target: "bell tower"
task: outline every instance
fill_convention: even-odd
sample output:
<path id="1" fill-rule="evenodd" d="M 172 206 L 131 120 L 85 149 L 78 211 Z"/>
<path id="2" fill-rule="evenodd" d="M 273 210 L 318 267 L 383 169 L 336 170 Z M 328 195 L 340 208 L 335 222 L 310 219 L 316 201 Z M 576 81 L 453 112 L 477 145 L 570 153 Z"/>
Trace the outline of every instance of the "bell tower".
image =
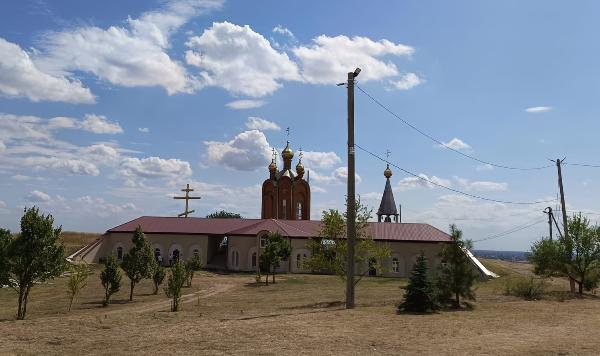
<path id="1" fill-rule="evenodd" d="M 290 142 L 288 140 L 286 145 L 281 154 L 283 162 L 283 169 L 279 172 L 276 161 L 276 155 L 274 149 L 272 160 L 268 167 L 269 171 L 269 178 L 264 181 L 262 187 L 262 197 L 261 218 L 266 219 L 299 220 L 310 220 L 310 186 L 308 181 L 304 179 L 305 170 L 302 161 L 302 151 L 300 151 L 295 174 L 292 170 L 292 162 L 294 154 L 290 146 Z"/>
<path id="2" fill-rule="evenodd" d="M 392 175 L 392 172 L 388 164 L 384 172 L 384 176 L 386 177 L 386 182 L 383 195 L 381 201 L 377 214 L 378 218 L 378 222 L 382 222 L 382 217 L 384 218 L 384 222 L 392 222 L 392 217 L 394 218 L 394 222 L 399 223 L 399 215 L 396 207 L 392 189 L 391 186 L 390 179 Z"/>

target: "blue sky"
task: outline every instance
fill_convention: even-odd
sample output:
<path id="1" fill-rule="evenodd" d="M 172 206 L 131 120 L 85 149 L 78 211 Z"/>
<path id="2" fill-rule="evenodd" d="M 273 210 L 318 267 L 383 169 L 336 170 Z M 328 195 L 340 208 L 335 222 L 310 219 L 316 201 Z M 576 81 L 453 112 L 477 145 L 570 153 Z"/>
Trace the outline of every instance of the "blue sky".
<path id="1" fill-rule="evenodd" d="M 100 232 L 140 215 L 177 215 L 183 204 L 170 198 L 189 182 L 203 199 L 192 203 L 198 217 L 222 208 L 250 217 L 259 217 L 260 185 L 266 176 L 272 146 L 281 152 L 287 138 L 285 128 L 290 127 L 292 148 L 302 147 L 313 190 L 312 216 L 317 220 L 323 208 L 343 208 L 345 190 L 346 90 L 334 85 L 345 80 L 347 72 L 361 66 L 358 85 L 404 119 L 456 150 L 502 166 L 535 167 L 550 164 L 549 159 L 568 157 L 566 162 L 600 164 L 597 144 L 600 84 L 598 2 L 584 1 L 571 6 L 559 1 L 436 1 L 309 2 L 188 0 L 184 1 L 8 1 L 0 3 L 0 225 L 16 230 L 23 207 L 35 204 L 52 213 L 64 229 Z M 356 143 L 383 157 L 389 148 L 391 162 L 426 179 L 466 193 L 503 201 L 534 202 L 557 198 L 556 169 L 522 171 L 488 167 L 438 145 L 414 131 L 356 91 Z M 524 205 L 494 203 L 454 193 L 408 175 L 395 168 L 392 180 L 396 202 L 402 204 L 404 222 L 426 222 L 444 230 L 454 221 L 471 240 L 483 239 L 522 226 L 540 223 L 508 235 L 476 243 L 477 248 L 524 250 L 548 231 L 542 209 L 556 202 Z M 599 169 L 566 165 L 564 171 L 568 209 L 585 211 L 596 222 Z M 357 156 L 358 192 L 366 203 L 376 209 L 385 183 L 383 175 L 385 164 L 358 150 Z"/>

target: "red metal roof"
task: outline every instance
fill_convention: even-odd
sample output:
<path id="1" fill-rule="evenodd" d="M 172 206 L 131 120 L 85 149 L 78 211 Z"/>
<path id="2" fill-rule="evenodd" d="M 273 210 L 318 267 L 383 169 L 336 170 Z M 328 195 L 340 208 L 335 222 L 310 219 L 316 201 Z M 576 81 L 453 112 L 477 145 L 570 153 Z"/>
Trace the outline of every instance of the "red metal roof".
<path id="1" fill-rule="evenodd" d="M 246 219 L 212 219 L 191 217 L 187 218 L 143 216 L 108 230 L 107 233 L 120 232 L 127 233 L 132 232 L 140 225 L 144 232 L 150 234 L 183 234 L 244 235 L 255 236 L 261 231 L 277 231 L 288 237 L 306 238 L 319 236 L 321 221 L 304 220 Z M 451 242 L 450 236 L 444 232 L 430 225 L 421 223 L 402 223 L 370 222 L 369 226 L 374 240 L 438 242 Z"/>

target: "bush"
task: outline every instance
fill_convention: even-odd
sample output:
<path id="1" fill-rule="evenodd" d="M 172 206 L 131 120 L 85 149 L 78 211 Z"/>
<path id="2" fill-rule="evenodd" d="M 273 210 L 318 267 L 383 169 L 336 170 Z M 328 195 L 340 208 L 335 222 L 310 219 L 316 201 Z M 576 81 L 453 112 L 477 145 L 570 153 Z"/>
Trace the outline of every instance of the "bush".
<path id="1" fill-rule="evenodd" d="M 511 295 L 516 296 L 522 298 L 526 300 L 540 300 L 546 291 L 547 286 L 547 282 L 545 278 L 538 278 L 531 276 L 529 277 L 520 277 L 507 280 L 505 284 L 505 295 Z"/>

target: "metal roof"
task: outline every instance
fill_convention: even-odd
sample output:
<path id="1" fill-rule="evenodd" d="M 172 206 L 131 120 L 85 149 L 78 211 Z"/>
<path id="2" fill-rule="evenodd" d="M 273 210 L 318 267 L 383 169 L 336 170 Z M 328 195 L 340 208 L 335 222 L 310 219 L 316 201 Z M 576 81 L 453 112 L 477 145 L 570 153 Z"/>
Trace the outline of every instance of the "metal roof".
<path id="1" fill-rule="evenodd" d="M 321 229 L 321 222 L 314 220 L 287 220 L 265 219 L 214 219 L 191 217 L 185 218 L 143 216 L 108 230 L 107 233 L 131 233 L 140 225 L 146 234 L 182 234 L 255 236 L 262 231 L 276 231 L 287 237 L 298 238 L 308 238 L 318 236 Z M 451 242 L 450 236 L 444 232 L 430 225 L 421 223 L 399 223 L 369 222 L 372 237 L 376 240 L 436 242 Z"/>
<path id="2" fill-rule="evenodd" d="M 386 177 L 386 183 L 384 191 L 378 211 L 376 215 L 387 215 L 385 216 L 394 215 L 398 215 L 398 213 L 395 202 L 391 186 L 390 179 Z"/>

